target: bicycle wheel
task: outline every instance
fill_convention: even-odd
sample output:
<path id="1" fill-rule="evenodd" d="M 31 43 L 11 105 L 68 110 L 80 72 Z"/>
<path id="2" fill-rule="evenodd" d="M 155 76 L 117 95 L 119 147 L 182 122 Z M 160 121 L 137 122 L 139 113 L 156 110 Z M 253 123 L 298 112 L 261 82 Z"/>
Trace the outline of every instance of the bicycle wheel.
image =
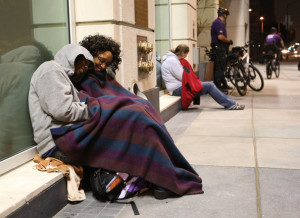
<path id="1" fill-rule="evenodd" d="M 279 78 L 280 72 L 280 66 L 279 62 L 276 62 L 275 65 L 275 74 L 276 78 Z"/>
<path id="2" fill-rule="evenodd" d="M 227 81 L 229 80 L 235 87 L 234 72 L 234 68 L 231 66 L 229 66 L 226 71 L 225 73 L 225 77 Z"/>
<path id="3" fill-rule="evenodd" d="M 234 67 L 234 72 L 235 86 L 239 94 L 242 96 L 246 95 L 247 91 L 247 82 L 245 81 L 243 71 L 238 67 Z"/>
<path id="4" fill-rule="evenodd" d="M 258 69 L 254 66 L 253 65 L 249 65 L 249 75 L 248 73 L 249 78 L 249 82 L 248 84 L 251 89 L 255 91 L 261 91 L 263 89 L 264 85 L 264 80 L 261 74 Z"/>
<path id="5" fill-rule="evenodd" d="M 272 67 L 270 62 L 269 61 L 266 65 L 266 69 L 267 79 L 271 79 L 272 75 Z"/>

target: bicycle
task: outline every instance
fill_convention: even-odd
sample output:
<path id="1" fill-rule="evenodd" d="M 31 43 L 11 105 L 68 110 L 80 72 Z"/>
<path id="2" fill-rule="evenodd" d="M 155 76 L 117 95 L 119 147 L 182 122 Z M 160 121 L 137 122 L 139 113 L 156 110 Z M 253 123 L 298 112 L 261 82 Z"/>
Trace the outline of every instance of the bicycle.
<path id="1" fill-rule="evenodd" d="M 232 48 L 227 57 L 227 64 L 228 62 L 227 68 L 225 72 L 225 76 L 236 88 L 238 92 L 241 96 L 245 95 L 247 91 L 247 86 L 249 86 L 252 90 L 257 91 L 261 91 L 264 86 L 264 80 L 259 70 L 253 65 L 252 61 L 249 56 L 246 48 L 249 47 L 249 42 L 242 47 L 237 46 Z M 211 50 L 208 50 L 207 47 L 203 46 L 205 50 L 206 55 L 213 61 L 214 55 Z"/>
<path id="2" fill-rule="evenodd" d="M 227 57 L 228 65 L 227 69 L 225 73 L 225 77 L 235 86 L 239 94 L 243 97 L 247 92 L 247 86 L 249 86 L 252 90 L 257 91 L 261 91 L 264 86 L 264 80 L 259 70 L 254 66 L 246 48 L 249 47 L 250 42 L 248 42 L 243 46 L 237 46 L 233 47 L 231 51 L 229 52 Z"/>
<path id="3" fill-rule="evenodd" d="M 270 47 L 266 47 L 265 55 L 266 65 L 266 71 L 267 79 L 271 79 L 273 71 L 277 79 L 278 77 L 279 79 L 280 71 L 280 64 L 278 60 L 277 59 L 277 54 L 275 50 L 274 52 L 274 48 Z"/>

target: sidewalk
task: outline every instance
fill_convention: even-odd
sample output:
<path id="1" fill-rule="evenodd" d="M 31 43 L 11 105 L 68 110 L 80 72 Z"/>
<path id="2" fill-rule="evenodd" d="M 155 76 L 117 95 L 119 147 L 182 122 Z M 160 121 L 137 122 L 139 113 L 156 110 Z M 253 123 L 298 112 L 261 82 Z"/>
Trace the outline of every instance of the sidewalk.
<path id="1" fill-rule="evenodd" d="M 193 106 L 187 111 L 182 111 L 166 123 L 168 129 L 182 153 L 193 166 L 203 180 L 203 189 L 205 193 L 201 195 L 193 195 L 163 200 L 157 200 L 149 193 L 133 198 L 141 215 L 136 217 L 165 217 L 230 218 L 247 218 L 258 217 L 275 218 L 300 217 L 300 102 L 300 72 L 295 64 L 281 64 L 281 73 L 279 78 L 266 79 L 265 66 L 256 64 L 265 79 L 265 88 L 259 93 L 249 90 L 245 97 L 232 96 L 237 102 L 246 105 L 246 109 L 242 111 L 227 111 L 223 109 L 208 96 L 201 97 L 201 106 Z M 82 217 L 79 213 L 86 211 L 84 217 L 135 217 L 132 210 L 130 205 L 112 204 L 106 204 L 93 201 L 91 197 L 81 205 L 89 204 L 89 208 L 98 207 L 97 214 L 87 216 L 88 208 L 79 209 L 81 204 L 68 206 L 73 209 L 73 217 Z M 67 209 L 65 209 L 55 217 L 67 217 Z"/>

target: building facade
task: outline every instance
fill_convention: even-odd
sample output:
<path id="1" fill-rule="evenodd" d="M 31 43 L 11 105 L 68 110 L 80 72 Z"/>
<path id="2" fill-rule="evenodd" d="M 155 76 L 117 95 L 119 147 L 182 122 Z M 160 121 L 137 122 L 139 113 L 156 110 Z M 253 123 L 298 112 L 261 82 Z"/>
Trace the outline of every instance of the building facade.
<path id="1" fill-rule="evenodd" d="M 236 45 L 241 45 L 248 40 L 249 30 L 249 17 L 248 12 L 249 0 L 226 0 L 222 1 L 214 0 L 92 0 L 85 1 L 81 0 L 1 0 L 0 5 L 0 25 L 1 29 L 0 36 L 0 72 L 1 76 L 0 85 L 0 159 L 1 169 L 10 169 L 2 165 L 13 167 L 19 162 L 15 160 L 16 154 L 22 155 L 21 162 L 30 160 L 35 152 L 34 143 L 28 109 L 27 98 L 31 75 L 42 62 L 52 59 L 55 54 L 60 48 L 69 43 L 78 43 L 86 36 L 98 33 L 111 37 L 120 43 L 122 52 L 122 62 L 119 70 L 116 75 L 116 79 L 127 89 L 133 92 L 134 85 L 146 95 L 155 108 L 159 111 L 159 86 L 157 88 L 155 59 L 156 53 L 162 56 L 169 50 L 175 47 L 179 44 L 184 43 L 190 46 L 190 52 L 187 58 L 196 69 L 201 61 L 206 61 L 200 46 L 210 46 L 210 25 L 217 16 L 217 9 L 220 5 L 228 8 L 231 14 L 227 23 L 228 34 L 233 40 Z"/>

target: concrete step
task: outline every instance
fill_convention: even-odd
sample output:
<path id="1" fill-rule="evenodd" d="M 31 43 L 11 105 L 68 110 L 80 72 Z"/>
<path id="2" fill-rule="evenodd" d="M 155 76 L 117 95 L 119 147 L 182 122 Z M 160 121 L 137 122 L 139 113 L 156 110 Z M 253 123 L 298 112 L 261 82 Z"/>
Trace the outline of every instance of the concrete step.
<path id="1" fill-rule="evenodd" d="M 160 96 L 160 114 L 162 119 L 164 123 L 174 116 L 182 109 L 181 102 L 181 97 L 173 96 L 172 96 L 168 94 L 165 94 Z"/>
<path id="2" fill-rule="evenodd" d="M 1 175 L 0 180 L 0 217 L 9 217 L 13 218 L 28 217 L 51 217 L 57 213 L 62 208 L 68 203 L 67 198 L 67 188 L 65 179 L 63 177 L 62 173 L 52 173 L 40 172 L 32 167 L 36 164 L 32 161 L 29 161 L 21 166 L 5 174 Z"/>

